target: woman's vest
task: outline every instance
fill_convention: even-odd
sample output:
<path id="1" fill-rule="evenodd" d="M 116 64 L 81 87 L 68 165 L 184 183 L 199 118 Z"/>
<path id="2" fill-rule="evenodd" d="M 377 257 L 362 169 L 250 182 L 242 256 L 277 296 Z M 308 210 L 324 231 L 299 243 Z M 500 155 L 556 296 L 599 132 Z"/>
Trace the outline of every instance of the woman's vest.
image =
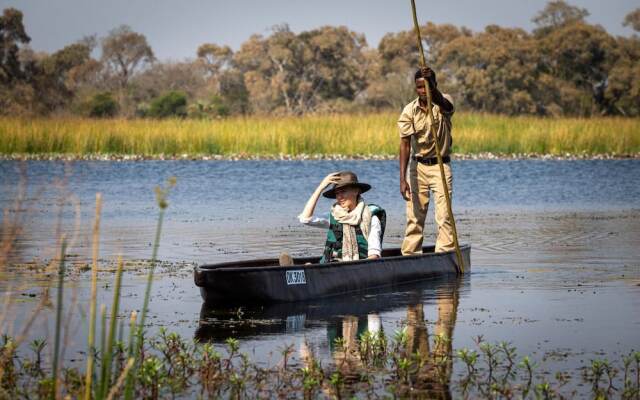
<path id="1" fill-rule="evenodd" d="M 330 212 L 330 226 L 327 234 L 327 238 L 324 251 L 320 263 L 329 263 L 342 259 L 342 249 L 343 227 Z M 366 259 L 368 256 L 368 241 L 358 224 L 355 229 L 358 247 L 359 259 Z M 369 210 L 371 211 L 372 217 L 375 216 L 379 219 L 381 226 L 381 244 L 384 235 L 386 223 L 386 213 L 384 209 L 374 204 L 368 204 Z"/>

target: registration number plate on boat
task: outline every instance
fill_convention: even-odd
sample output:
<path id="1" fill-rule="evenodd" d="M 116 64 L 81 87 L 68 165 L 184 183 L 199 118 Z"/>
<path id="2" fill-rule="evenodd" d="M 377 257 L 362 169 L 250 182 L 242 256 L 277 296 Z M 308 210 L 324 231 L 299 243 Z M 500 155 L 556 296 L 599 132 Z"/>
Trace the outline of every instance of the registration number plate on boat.
<path id="1" fill-rule="evenodd" d="M 305 275 L 304 270 L 289 270 L 291 271 L 286 271 L 286 277 L 287 285 L 291 285 L 306 284 L 306 279 Z"/>

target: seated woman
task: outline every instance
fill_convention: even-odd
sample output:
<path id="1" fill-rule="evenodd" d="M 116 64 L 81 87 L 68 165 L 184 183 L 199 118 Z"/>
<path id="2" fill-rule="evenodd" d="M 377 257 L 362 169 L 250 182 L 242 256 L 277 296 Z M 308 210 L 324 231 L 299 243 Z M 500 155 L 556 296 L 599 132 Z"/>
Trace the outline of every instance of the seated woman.
<path id="1" fill-rule="evenodd" d="M 372 187 L 368 184 L 358 182 L 357 176 L 352 171 L 343 171 L 330 174 L 324 178 L 309 199 L 303 211 L 298 217 L 301 223 L 314 227 L 328 228 L 326 244 L 320 263 L 327 263 L 339 261 L 349 261 L 369 258 L 373 259 L 381 256 L 383 238 L 386 222 L 386 212 L 378 206 L 373 204 L 367 205 L 361 195 Z M 336 199 L 329 214 L 321 217 L 312 216 L 321 192 L 324 197 Z M 332 188 L 322 193 L 325 188 L 333 183 Z"/>

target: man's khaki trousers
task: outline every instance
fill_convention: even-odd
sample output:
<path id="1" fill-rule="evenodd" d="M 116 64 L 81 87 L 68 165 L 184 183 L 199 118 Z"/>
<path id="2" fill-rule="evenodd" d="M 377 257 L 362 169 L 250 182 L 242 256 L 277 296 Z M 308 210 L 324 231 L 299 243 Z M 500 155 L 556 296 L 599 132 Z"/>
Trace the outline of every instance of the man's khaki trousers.
<path id="1" fill-rule="evenodd" d="M 435 219 L 438 229 L 435 251 L 442 252 L 454 250 L 454 246 L 452 225 L 448 214 L 445 195 L 440 172 L 438 164 L 430 166 L 411 160 L 409 168 L 408 179 L 412 194 L 406 205 L 406 212 L 407 224 L 401 250 L 403 255 L 420 254 L 422 250 L 424 226 L 431 194 L 435 200 Z M 452 177 L 449 163 L 444 163 L 444 169 L 450 196 L 452 195 Z"/>

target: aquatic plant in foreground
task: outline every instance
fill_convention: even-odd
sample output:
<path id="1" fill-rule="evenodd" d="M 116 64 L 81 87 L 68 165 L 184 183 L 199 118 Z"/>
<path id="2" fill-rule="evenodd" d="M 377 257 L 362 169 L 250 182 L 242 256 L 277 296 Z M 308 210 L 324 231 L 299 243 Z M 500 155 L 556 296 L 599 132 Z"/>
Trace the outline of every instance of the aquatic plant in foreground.
<path id="1" fill-rule="evenodd" d="M 129 373 L 135 376 L 134 392 L 137 398 L 151 399 L 168 398 L 280 398 L 362 398 L 421 398 L 444 397 L 448 391 L 453 397 L 470 398 L 563 398 L 577 396 L 575 389 L 566 389 L 567 383 L 577 379 L 579 384 L 585 383 L 589 391 L 581 394 L 596 398 L 617 397 L 634 400 L 640 393 L 637 377 L 640 352 L 633 352 L 622 358 L 626 367 L 623 382 L 619 378 L 619 363 L 606 360 L 593 360 L 581 377 L 556 376 L 554 381 L 525 356 L 518 363 L 514 357 L 515 348 L 505 348 L 502 343 L 478 343 L 478 362 L 484 364 L 471 367 L 462 376 L 452 377 L 443 369 L 437 368 L 438 361 L 433 358 L 423 358 L 417 353 L 406 353 L 406 342 L 398 341 L 399 335 L 389 342 L 384 355 L 380 353 L 377 363 L 362 363 L 358 369 L 349 371 L 334 363 L 322 364 L 311 351 L 304 359 L 292 357 L 292 346 L 284 346 L 279 364 L 266 366 L 251 362 L 248 355 L 242 352 L 236 339 L 230 338 L 223 344 L 198 343 L 162 329 L 157 336 L 146 338 L 143 344 L 143 357 L 136 361 L 137 367 L 132 369 L 133 361 L 124 361 L 127 351 L 125 343 L 117 342 L 113 349 L 114 370 L 120 378 L 110 382 L 109 398 L 123 398 L 117 391 L 122 385 L 122 377 Z M 49 379 L 45 378 L 47 367 L 39 358 L 45 342 L 40 341 L 38 346 L 34 346 L 32 354 L 3 358 L 2 392 L 0 398 L 23 398 L 46 395 L 50 392 Z M 84 390 L 81 371 L 75 368 L 63 368 L 60 380 L 60 396 L 82 397 Z M 471 359 L 461 356 L 477 350 L 461 349 L 453 359 L 456 363 L 468 365 Z M 4 337 L 0 345 L 1 354 L 11 350 L 11 338 Z M 367 339 L 362 335 L 359 340 L 360 344 Z"/>
<path id="2" fill-rule="evenodd" d="M 93 254 L 88 346 L 87 368 L 82 375 L 79 370 L 60 368 L 63 361 L 63 329 L 66 330 L 64 343 L 69 330 L 68 326 L 63 327 L 63 316 L 65 284 L 65 259 L 68 242 L 63 234 L 60 239 L 60 249 L 56 265 L 51 268 L 57 269 L 55 314 L 54 345 L 50 378 L 45 378 L 41 355 L 47 341 L 32 342 L 37 351 L 37 359 L 34 364 L 38 376 L 42 376 L 33 392 L 26 391 L 22 395 L 28 398 L 34 393 L 38 393 L 40 397 L 57 398 L 62 397 L 61 384 L 68 376 L 73 376 L 74 397 L 89 399 L 111 399 L 117 396 L 121 387 L 127 382 L 126 398 L 133 398 L 136 375 L 131 372 L 137 359 L 140 367 L 144 366 L 142 352 L 144 340 L 144 320 L 148 307 L 164 212 L 168 205 L 167 198 L 170 190 L 176 183 L 175 178 L 170 178 L 166 188 L 156 188 L 157 201 L 160 211 L 142 311 L 142 317 L 139 327 L 135 322 L 135 311 L 131 316 L 131 323 L 129 331 L 129 344 L 125 347 L 121 339 L 116 342 L 116 337 L 123 338 L 123 327 L 118 328 L 117 323 L 123 265 L 120 257 L 116 271 L 111 315 L 107 319 L 106 305 L 102 304 L 100 313 L 101 327 L 100 350 L 95 346 L 96 304 L 97 295 L 98 247 L 100 212 L 102 203 L 100 193 L 96 197 L 96 213 L 93 234 Z M 0 313 L 0 331 L 4 336 L 4 344 L 0 351 L 0 400 L 9 395 L 12 399 L 19 389 L 15 373 L 15 359 L 19 359 L 18 349 L 33 321 L 42 308 L 43 302 L 49 297 L 43 292 L 41 303 L 28 319 L 22 334 L 17 338 L 12 338 L 3 333 L 8 329 L 4 325 L 11 303 L 11 290 L 9 290 Z M 6 261 L 18 237 L 13 234 L 2 248 L 3 254 L 1 267 L 6 267 Z M 117 375 L 113 375 L 114 361 L 120 355 L 118 362 Z M 97 375 L 94 361 L 99 358 L 101 371 Z M 66 386 L 65 391 L 69 392 L 70 388 Z"/>

